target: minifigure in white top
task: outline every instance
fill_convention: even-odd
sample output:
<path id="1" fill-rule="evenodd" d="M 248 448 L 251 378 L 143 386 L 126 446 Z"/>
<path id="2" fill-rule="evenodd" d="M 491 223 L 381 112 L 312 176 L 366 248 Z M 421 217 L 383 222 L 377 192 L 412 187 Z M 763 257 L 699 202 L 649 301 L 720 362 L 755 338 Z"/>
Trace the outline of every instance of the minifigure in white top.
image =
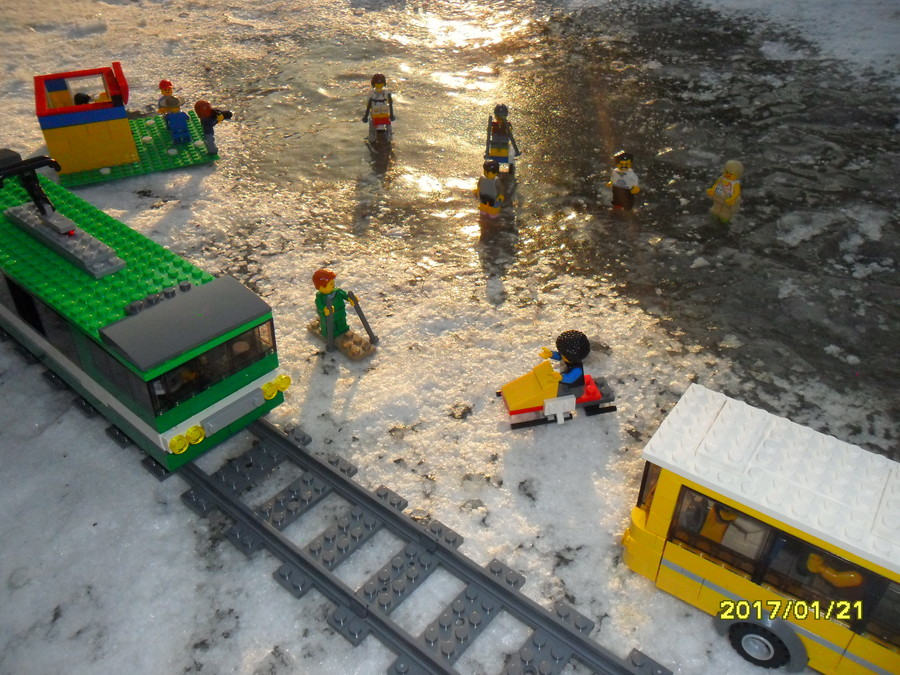
<path id="1" fill-rule="evenodd" d="M 632 169 L 633 155 L 620 150 L 613 157 L 617 164 L 616 168 L 612 170 L 607 187 L 612 188 L 612 205 L 614 209 L 632 210 L 634 206 L 634 195 L 640 191 L 638 178 Z"/>

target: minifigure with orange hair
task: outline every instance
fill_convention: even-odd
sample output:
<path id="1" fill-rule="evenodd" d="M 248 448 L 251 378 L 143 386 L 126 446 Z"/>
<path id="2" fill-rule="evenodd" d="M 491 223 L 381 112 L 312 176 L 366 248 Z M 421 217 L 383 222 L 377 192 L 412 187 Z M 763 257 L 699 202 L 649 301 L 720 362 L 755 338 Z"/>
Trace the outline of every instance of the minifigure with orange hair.
<path id="1" fill-rule="evenodd" d="M 356 296 L 352 293 L 336 287 L 336 273 L 329 269 L 321 268 L 313 274 L 312 281 L 317 291 L 315 301 L 318 318 L 306 326 L 310 332 L 325 340 L 328 350 L 335 347 L 351 359 L 360 359 L 374 353 L 378 338 L 374 334 L 359 305 Z M 368 340 L 348 328 L 346 302 L 353 306 L 368 335 Z"/>

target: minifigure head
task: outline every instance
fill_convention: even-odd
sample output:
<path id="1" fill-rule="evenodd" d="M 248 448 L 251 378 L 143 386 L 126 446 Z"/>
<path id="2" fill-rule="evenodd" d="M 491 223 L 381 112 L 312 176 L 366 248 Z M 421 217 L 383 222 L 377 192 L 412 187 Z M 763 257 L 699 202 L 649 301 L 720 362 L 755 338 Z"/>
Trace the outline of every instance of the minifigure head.
<path id="1" fill-rule="evenodd" d="M 485 176 L 489 178 L 496 177 L 499 173 L 499 165 L 498 161 L 494 160 L 489 160 L 484 162 L 483 167 L 483 171 Z"/>
<path id="2" fill-rule="evenodd" d="M 316 271 L 312 277 L 313 284 L 318 291 L 324 294 L 330 293 L 334 290 L 336 275 L 331 269 L 323 268 Z"/>
<path id="3" fill-rule="evenodd" d="M 584 360 L 590 352 L 590 342 L 585 334 L 576 330 L 568 330 L 559 335 L 556 340 L 556 344 L 557 350 L 562 358 L 567 362 L 580 362 Z"/>
<path id="4" fill-rule="evenodd" d="M 84 105 L 92 103 L 91 97 L 89 94 L 81 92 L 74 94 L 73 100 L 75 105 Z"/>
<path id="5" fill-rule="evenodd" d="M 744 170 L 743 164 L 737 160 L 730 160 L 726 162 L 723 173 L 724 177 L 729 180 L 737 180 L 742 177 Z"/>
<path id="6" fill-rule="evenodd" d="M 371 80 L 371 86 L 377 90 L 381 90 L 386 84 L 386 77 L 382 74 L 374 74 Z"/>
<path id="7" fill-rule="evenodd" d="M 204 119 L 212 116 L 213 114 L 211 105 L 208 101 L 202 100 L 198 100 L 194 106 L 194 110 L 199 118 Z"/>
<path id="8" fill-rule="evenodd" d="M 613 159 L 617 162 L 617 168 L 622 169 L 631 169 L 633 160 L 633 155 L 624 151 L 620 151 L 613 155 Z"/>
<path id="9" fill-rule="evenodd" d="M 165 96 L 171 96 L 174 90 L 173 85 L 170 80 L 161 80 L 159 84 L 159 88 L 161 93 Z"/>
<path id="10" fill-rule="evenodd" d="M 508 117 L 509 112 L 508 107 L 504 104 L 497 104 L 494 109 L 494 116 L 500 118 L 504 118 Z"/>

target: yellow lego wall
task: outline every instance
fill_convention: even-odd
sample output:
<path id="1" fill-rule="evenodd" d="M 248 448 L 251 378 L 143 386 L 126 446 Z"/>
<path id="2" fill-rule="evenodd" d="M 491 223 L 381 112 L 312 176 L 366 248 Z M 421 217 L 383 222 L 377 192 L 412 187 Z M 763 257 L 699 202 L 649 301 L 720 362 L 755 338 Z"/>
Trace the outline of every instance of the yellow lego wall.
<path id="1" fill-rule="evenodd" d="M 70 92 L 68 88 L 55 91 L 47 91 L 47 95 L 50 108 L 57 108 L 70 106 L 74 105 L 74 101 Z"/>
<path id="2" fill-rule="evenodd" d="M 49 154 L 61 164 L 61 174 L 65 174 L 135 162 L 140 158 L 127 119 L 112 120 L 43 130 Z"/>

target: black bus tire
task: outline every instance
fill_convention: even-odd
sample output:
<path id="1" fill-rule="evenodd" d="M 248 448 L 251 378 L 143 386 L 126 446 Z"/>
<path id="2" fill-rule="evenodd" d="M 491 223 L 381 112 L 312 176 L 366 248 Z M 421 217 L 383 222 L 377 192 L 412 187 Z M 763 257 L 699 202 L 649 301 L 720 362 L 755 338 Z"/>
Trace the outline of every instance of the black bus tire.
<path id="1" fill-rule="evenodd" d="M 729 639 L 733 648 L 746 660 L 758 666 L 771 669 L 783 667 L 790 659 L 790 652 L 782 640 L 773 632 L 767 628 L 749 623 L 735 623 L 729 627 Z"/>

